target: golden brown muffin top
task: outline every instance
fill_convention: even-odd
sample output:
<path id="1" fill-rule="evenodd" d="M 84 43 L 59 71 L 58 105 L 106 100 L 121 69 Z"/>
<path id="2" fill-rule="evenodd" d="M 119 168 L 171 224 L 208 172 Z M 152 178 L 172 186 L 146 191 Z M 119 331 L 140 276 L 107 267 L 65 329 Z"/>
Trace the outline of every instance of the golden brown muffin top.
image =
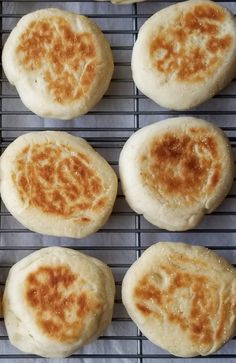
<path id="1" fill-rule="evenodd" d="M 190 82 L 192 83 L 204 80 L 207 77 L 211 76 L 214 72 L 222 63 L 226 54 L 233 43 L 233 39 L 231 34 L 227 32 L 227 26 L 226 15 L 223 9 L 214 4 L 199 4 L 191 6 L 192 8 L 177 15 L 165 25 L 157 27 L 156 35 L 150 40 L 149 51 L 155 68 L 169 79 L 168 77 L 180 82 Z"/>

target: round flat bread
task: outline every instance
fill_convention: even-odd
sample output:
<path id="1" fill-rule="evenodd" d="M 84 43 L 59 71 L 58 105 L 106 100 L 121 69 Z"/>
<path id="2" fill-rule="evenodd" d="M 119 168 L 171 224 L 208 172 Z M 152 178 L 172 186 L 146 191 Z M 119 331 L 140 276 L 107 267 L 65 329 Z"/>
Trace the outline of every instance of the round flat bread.
<path id="1" fill-rule="evenodd" d="M 212 354 L 231 338 L 236 332 L 236 311 L 235 307 L 236 285 L 236 270 L 222 258 L 218 256 L 213 252 L 203 247 L 192 246 L 181 243 L 175 243 L 159 242 L 146 250 L 142 255 L 130 268 L 125 275 L 122 285 L 122 299 L 129 315 L 143 333 L 150 341 L 175 355 L 183 357 L 189 357 Z"/>
<path id="2" fill-rule="evenodd" d="M 206 213 L 211 213 L 223 200 L 229 191 L 234 177 L 234 161 L 232 151 L 228 140 L 220 129 L 205 121 L 190 117 L 179 117 L 158 122 L 143 128 L 132 135 L 126 143 L 121 153 L 119 162 L 122 187 L 127 201 L 131 208 L 139 214 L 143 214 L 148 221 L 161 228 L 174 231 L 186 230 L 195 227 Z"/>
<path id="3" fill-rule="evenodd" d="M 132 65 L 133 79 L 140 91 L 157 103 L 164 107 L 176 110 L 182 110 L 191 108 L 209 99 L 228 84 L 236 76 L 236 22 L 233 14 L 212 1 L 204 0 L 190 0 L 170 6 L 158 12 L 146 21 L 139 31 L 138 38 L 133 48 Z"/>
<path id="4" fill-rule="evenodd" d="M 111 322 L 114 301 L 115 285 L 110 268 L 100 261 L 70 249 L 58 247 L 51 247 L 39 250 L 26 257 L 12 267 L 8 276 L 4 293 L 3 302 L 5 324 L 11 344 L 24 352 L 36 354 L 46 357 L 63 357 L 68 356 L 82 346 L 98 338 Z"/>
<path id="5" fill-rule="evenodd" d="M 80 238 L 88 235 L 98 230 L 107 220 L 112 210 L 117 191 L 117 178 L 115 173 L 106 161 L 83 139 L 63 132 L 46 132 L 32 132 L 19 137 L 7 147 L 0 160 L 1 182 L 1 197 L 9 211 L 18 221 L 31 230 L 44 234 L 59 236 L 75 237 Z"/>
<path id="6" fill-rule="evenodd" d="M 43 117 L 63 119 L 71 119 L 87 113 L 102 97 L 109 86 L 113 71 L 113 60 L 110 47 L 104 36 L 96 24 L 84 16 L 56 9 L 51 8 L 37 11 L 24 16 L 18 23 L 11 33 L 3 49 L 2 60 L 4 71 L 11 84 L 15 85 L 23 103 L 32 111 L 38 115 Z"/>

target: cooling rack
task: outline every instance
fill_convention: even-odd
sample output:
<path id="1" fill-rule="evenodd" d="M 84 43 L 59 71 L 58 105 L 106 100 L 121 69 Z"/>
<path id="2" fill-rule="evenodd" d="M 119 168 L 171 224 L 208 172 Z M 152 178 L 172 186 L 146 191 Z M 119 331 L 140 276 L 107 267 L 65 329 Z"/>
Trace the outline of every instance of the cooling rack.
<path id="1" fill-rule="evenodd" d="M 236 91 L 235 79 L 229 87 L 209 101 L 196 109 L 180 113 L 163 109 L 156 105 L 138 92 L 132 81 L 130 66 L 131 51 L 141 24 L 153 13 L 175 1 L 154 1 L 124 6 L 116 6 L 105 2 L 99 3 L 87 0 L 55 1 L 9 0 L 0 2 L 0 14 L 1 40 L 3 45 L 8 34 L 21 16 L 28 12 L 38 9 L 52 6 L 79 12 L 89 16 L 100 26 L 111 43 L 115 62 L 115 72 L 108 92 L 96 108 L 80 119 L 67 122 L 52 120 L 43 120 L 29 112 L 21 103 L 14 88 L 10 86 L 3 73 L 1 79 L 0 113 L 1 146 L 2 150 L 19 135 L 29 131 L 52 130 L 61 130 L 85 137 L 110 163 L 117 172 L 119 153 L 124 143 L 132 133 L 144 125 L 173 116 L 184 115 L 196 115 L 213 122 L 222 128 L 229 137 L 233 148 L 236 149 L 236 109 L 235 105 Z M 164 351 L 153 346 L 137 329 L 127 315 L 121 302 L 120 291 L 121 281 L 127 269 L 134 260 L 139 257 L 143 250 L 154 242 L 161 241 L 181 241 L 207 246 L 227 258 L 235 265 L 236 258 L 236 187 L 234 182 L 232 190 L 222 205 L 213 213 L 205 218 L 199 227 L 191 231 L 183 233 L 167 233 L 167 231 L 155 228 L 128 208 L 120 189 L 112 216 L 107 224 L 95 235 L 81 240 L 40 236 L 25 229 L 12 218 L 5 207 L 1 204 L 0 221 L 0 286 L 3 291 L 6 277 L 10 267 L 17 261 L 37 249 L 51 245 L 59 245 L 74 248 L 101 259 L 109 264 L 115 276 L 117 292 L 112 325 L 98 341 L 73 354 L 68 360 L 80 359 L 81 362 L 127 363 L 180 362 L 183 358 L 174 357 Z M 10 346 L 2 318 L 0 324 L 0 360 L 8 362 L 35 362 L 36 356 L 21 353 Z M 236 362 L 236 340 L 234 339 L 217 353 L 208 357 L 195 358 L 194 360 L 221 362 Z M 236 13 L 236 2 L 221 1 L 222 5 L 226 6 Z M 185 362 L 193 360 L 185 359 Z"/>

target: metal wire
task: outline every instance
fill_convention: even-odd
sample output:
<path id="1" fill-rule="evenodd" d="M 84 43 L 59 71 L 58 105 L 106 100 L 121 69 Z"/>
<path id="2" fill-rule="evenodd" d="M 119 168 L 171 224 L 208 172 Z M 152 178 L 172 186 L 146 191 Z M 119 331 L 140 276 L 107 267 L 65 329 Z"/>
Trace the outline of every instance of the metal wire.
<path id="1" fill-rule="evenodd" d="M 86 14 L 95 20 L 113 19 L 114 24 L 120 19 L 126 19 L 132 23 L 130 29 L 105 29 L 104 33 L 108 35 L 126 35 L 132 37 L 132 45 L 112 45 L 113 52 L 127 52 L 127 59 L 115 61 L 116 74 L 112 81 L 112 93 L 104 96 L 104 101 L 119 102 L 118 110 L 108 110 L 104 107 L 90 112 L 85 118 L 89 119 L 95 116 L 101 121 L 104 116 L 121 117 L 131 117 L 132 122 L 124 126 L 118 122 L 112 123 L 108 126 L 74 126 L 69 123 L 62 123 L 48 127 L 47 130 L 59 130 L 85 134 L 85 138 L 97 149 L 112 154 L 112 158 L 109 162 L 116 170 L 118 163 L 119 152 L 130 134 L 142 127 L 143 117 L 147 116 L 161 118 L 179 115 L 201 115 L 214 120 L 214 116 L 224 118 L 236 115 L 236 107 L 226 107 L 223 102 L 229 102 L 236 98 L 236 87 L 229 92 L 224 91 L 213 98 L 218 102 L 222 102 L 222 109 L 204 109 L 179 112 L 159 109 L 145 109 L 141 108 L 141 102 L 148 101 L 146 97 L 140 94 L 134 85 L 130 74 L 121 77 L 119 69 L 129 69 L 132 46 L 136 39 L 141 22 L 152 14 L 142 10 L 142 5 L 133 4 L 131 13 L 112 13 L 112 6 L 101 14 L 93 13 Z M 122 276 L 133 261 L 126 261 L 125 256 L 130 254 L 133 259 L 138 258 L 148 244 L 148 237 L 159 240 L 167 234 L 166 230 L 159 229 L 147 224 L 142 218 L 133 212 L 125 205 L 124 197 L 120 191 L 117 200 L 117 205 L 111 217 L 112 223 L 103 227 L 96 236 L 101 240 L 100 236 L 110 236 L 112 243 L 107 245 L 99 244 L 94 238 L 91 244 L 70 242 L 66 241 L 64 246 L 91 253 L 95 256 L 99 253 L 122 254 L 119 261 L 107 261 L 116 276 L 116 288 L 120 288 L 122 281 Z M 195 229 L 185 233 L 170 233 L 174 240 L 190 240 L 194 236 L 196 244 L 201 244 L 205 234 L 212 236 L 214 243 L 206 246 L 211 249 L 226 254 L 230 257 L 236 250 L 235 238 L 236 230 L 235 226 L 236 216 L 236 190 L 235 185 L 221 208 L 205 218 L 206 222 Z M 17 225 L 8 227 L 7 220 L 12 218 L 9 212 L 1 205 L 0 218 L 0 231 L 8 243 L 3 238 L 0 245 L 0 275 L 4 276 L 0 283 L 0 289 L 4 288 L 5 282 L 4 278 L 11 267 L 23 254 L 27 254 L 39 249 L 42 246 L 32 244 L 27 237 L 35 233 Z M 121 333 L 102 336 L 98 341 L 110 344 L 114 341 L 136 343 L 135 347 L 130 351 L 124 348 L 120 354 L 90 353 L 73 354 L 69 359 L 104 359 L 109 362 L 113 359 L 119 361 L 123 359 L 128 362 L 144 363 L 156 359 L 170 359 L 177 362 L 183 359 L 160 352 L 152 353 L 143 345 L 148 343 L 147 339 L 137 329 L 136 334 Z M 3 73 L 0 80 L 1 91 L 0 96 L 0 129 L 1 135 L 0 146 L 2 150 L 20 134 L 31 131 L 39 131 L 45 129 L 33 124 L 22 127 L 12 123 L 14 116 L 30 117 L 38 118 L 29 111 L 21 108 L 17 111 L 14 105 L 20 105 L 18 94 L 14 90 L 9 93 L 6 92 L 4 87 L 8 82 Z M 0 2 L 0 23 L 1 43 L 11 31 L 3 26 L 3 22 L 8 19 L 18 19 L 25 14 L 18 11 L 12 14 L 3 12 L 3 6 L 7 3 L 34 3 L 34 0 L 9 0 Z M 21 359 L 25 360 L 37 357 L 31 354 L 15 353 L 8 353 L 8 339 L 3 327 L 3 319 L 0 319 L 0 339 L 6 347 L 0 356 L 0 360 Z M 227 359 L 236 359 L 235 348 L 236 340 L 234 337 L 232 352 L 228 353 L 221 352 L 207 357 L 199 357 L 195 359 L 221 359 L 222 363 Z M 236 148 L 236 126 L 221 124 L 222 129 L 229 135 L 232 147 Z M 121 324 L 125 333 L 127 324 L 132 324 L 130 318 L 123 313 L 113 317 L 113 324 Z M 123 93 L 116 90 L 119 85 L 131 85 L 130 92 Z M 11 242 L 11 236 L 19 235 L 22 240 L 21 245 L 16 245 Z M 129 241 L 125 244 L 118 244 L 118 238 L 122 239 L 125 235 Z M 120 308 L 122 304 L 119 293 L 114 304 Z M 214 228 L 209 228 L 207 221 L 216 220 Z M 129 226 L 120 222 L 121 217 L 125 220 L 131 220 Z M 156 4 L 163 3 L 163 1 L 154 0 L 147 3 Z M 50 3 L 64 3 L 64 0 L 51 0 Z M 80 0 L 80 3 L 92 3 L 94 0 Z M 123 109 L 123 102 L 131 102 L 127 108 Z M 78 3 L 78 0 L 71 0 L 66 3 Z M 40 3 L 47 4 L 47 0 L 40 0 Z M 165 2 L 174 3 L 174 1 L 166 0 Z M 113 157 L 114 151 L 118 157 Z M 121 270 L 121 276 L 116 272 Z M 235 85 L 236 78 L 231 84 Z M 226 0 L 219 1 L 230 3 Z M 57 244 L 55 239 L 52 244 Z M 99 6 L 105 6 L 102 2 Z M 119 221 L 118 226 L 115 219 Z M 6 261 L 4 255 L 8 256 Z"/>

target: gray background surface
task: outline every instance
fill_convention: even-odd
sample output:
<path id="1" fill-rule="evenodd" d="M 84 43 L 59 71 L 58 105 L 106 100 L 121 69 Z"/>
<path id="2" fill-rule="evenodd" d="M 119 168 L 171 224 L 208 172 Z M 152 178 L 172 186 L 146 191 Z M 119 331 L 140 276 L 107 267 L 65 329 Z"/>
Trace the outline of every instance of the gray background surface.
<path id="1" fill-rule="evenodd" d="M 72 247 L 90 255 L 99 258 L 111 266 L 115 277 L 117 290 L 113 322 L 100 340 L 80 350 L 80 362 L 93 363 L 123 362 L 128 363 L 180 362 L 184 359 L 170 358 L 165 351 L 159 349 L 142 337 L 136 339 L 138 332 L 135 326 L 129 319 L 120 299 L 120 287 L 123 276 L 129 266 L 145 248 L 158 241 L 181 241 L 200 245 L 213 246 L 232 263 L 236 263 L 236 186 L 235 182 L 230 194 L 216 212 L 206 217 L 196 230 L 183 233 L 169 233 L 159 230 L 131 211 L 127 205 L 120 189 L 112 216 L 102 230 L 88 238 L 76 239 L 49 237 L 33 233 L 23 228 L 1 205 L 0 270 L 0 282 L 2 290 L 10 266 L 20 259 L 38 248 L 51 245 L 58 245 Z M 2 1 L 2 10 L 4 15 L 2 21 L 3 41 L 22 15 L 40 8 L 55 7 L 88 15 L 104 30 L 113 50 L 115 65 L 115 70 L 111 84 L 106 96 L 88 115 L 72 121 L 62 121 L 43 119 L 30 113 L 16 96 L 16 90 L 3 79 L 2 86 L 2 134 L 1 147 L 5 146 L 17 136 L 32 130 L 61 129 L 77 135 L 87 137 L 91 143 L 113 166 L 117 171 L 117 162 L 121 148 L 126 138 L 138 128 L 180 113 L 165 110 L 143 96 L 139 96 L 133 84 L 130 66 L 131 51 L 138 29 L 148 16 L 174 2 L 164 2 L 156 0 L 135 5 L 116 6 L 109 3 L 88 2 Z M 197 115 L 222 127 L 230 137 L 235 151 L 236 145 L 236 83 L 234 80 L 230 86 L 213 99 L 192 110 L 192 114 Z M 63 360 L 28 358 L 9 344 L 3 322 L 0 323 L 0 354 L 10 354 L 13 362 L 58 362 Z M 221 358 L 201 359 L 201 362 L 226 362 L 225 354 L 236 354 L 236 340 L 232 340 L 216 354 Z M 236 14 L 236 2 L 220 2 Z M 121 354 L 119 358 L 104 357 L 105 354 Z M 82 356 L 93 354 L 101 355 L 98 359 Z M 152 356 L 158 354 L 167 355 L 157 359 Z M 10 357 L 4 357 L 1 361 L 10 362 Z M 234 363 L 236 359 L 230 357 L 227 362 Z M 141 359 L 136 358 L 135 354 L 144 354 Z M 183 362 L 190 363 L 193 359 L 185 359 Z M 64 359 L 68 362 L 79 357 Z"/>

